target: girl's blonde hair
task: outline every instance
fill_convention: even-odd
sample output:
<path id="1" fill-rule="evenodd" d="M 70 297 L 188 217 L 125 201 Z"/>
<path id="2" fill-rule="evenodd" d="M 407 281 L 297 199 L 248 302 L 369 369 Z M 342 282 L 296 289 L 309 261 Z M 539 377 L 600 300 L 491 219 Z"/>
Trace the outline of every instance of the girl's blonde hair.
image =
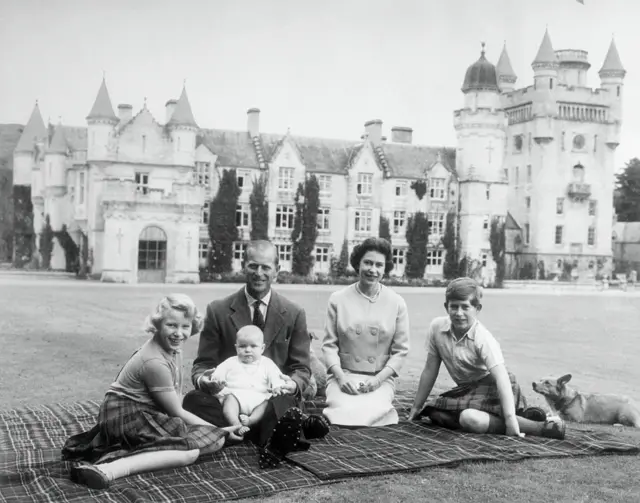
<path id="1" fill-rule="evenodd" d="M 191 334 L 192 336 L 198 333 L 202 330 L 204 322 L 203 316 L 199 312 L 192 299 L 188 296 L 184 294 L 170 294 L 163 298 L 156 307 L 155 311 L 146 318 L 144 324 L 144 331 L 155 335 L 160 328 L 161 322 L 170 310 L 176 310 L 184 313 L 185 317 L 192 320 L 192 327 Z"/>

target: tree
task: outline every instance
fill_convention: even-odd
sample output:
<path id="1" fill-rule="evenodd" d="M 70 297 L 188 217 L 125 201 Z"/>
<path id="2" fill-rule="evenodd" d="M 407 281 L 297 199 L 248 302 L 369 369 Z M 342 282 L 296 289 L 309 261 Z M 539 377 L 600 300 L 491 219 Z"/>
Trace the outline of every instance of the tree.
<path id="1" fill-rule="evenodd" d="M 496 264 L 495 279 L 495 286 L 502 287 L 505 275 L 506 265 L 505 257 L 506 243 L 505 218 L 497 216 L 491 220 L 490 237 L 491 252 L 493 259 Z"/>
<path id="2" fill-rule="evenodd" d="M 449 211 L 446 217 L 446 224 L 445 233 L 443 239 L 443 243 L 445 250 L 445 257 L 443 267 L 443 275 L 445 279 L 454 279 L 460 276 L 460 254 L 457 239 L 456 225 L 457 221 L 457 216 L 455 212 Z"/>
<path id="3" fill-rule="evenodd" d="M 33 225 L 33 207 L 31 199 L 31 187 L 28 185 L 13 185 L 13 228 L 14 244 L 13 248 L 14 258 L 14 265 L 17 267 L 22 267 L 30 261 L 32 257 L 32 253 L 35 247 L 35 237 Z"/>
<path id="4" fill-rule="evenodd" d="M 78 273 L 80 269 L 80 249 L 68 232 L 67 227 L 64 223 L 61 229 L 62 230 L 53 232 L 64 252 L 65 258 L 65 271 Z"/>
<path id="5" fill-rule="evenodd" d="M 241 190 L 238 185 L 235 169 L 223 170 L 223 173 L 218 192 L 210 204 L 209 223 L 209 234 L 211 245 L 209 268 L 213 272 L 218 274 L 232 271 L 233 244 L 238 238 L 238 231 L 236 223 L 236 211 Z"/>
<path id="6" fill-rule="evenodd" d="M 42 267 L 46 270 L 50 270 L 53 247 L 54 232 L 50 224 L 50 217 L 48 213 L 45 217 L 45 221 L 40 234 L 40 242 L 39 249 L 42 259 Z"/>
<path id="7" fill-rule="evenodd" d="M 13 247 L 13 209 L 12 186 L 13 173 L 11 169 L 7 168 L 6 161 L 2 160 L 0 163 L 0 261 L 4 261 L 11 260 Z"/>
<path id="8" fill-rule="evenodd" d="M 414 191 L 419 200 L 422 200 L 427 191 L 427 185 L 425 180 L 416 180 L 411 183 L 411 187 Z"/>
<path id="9" fill-rule="evenodd" d="M 349 257 L 348 243 L 347 239 L 344 239 L 339 258 L 334 262 L 332 269 L 334 277 L 345 277 L 348 275 Z"/>
<path id="10" fill-rule="evenodd" d="M 389 219 L 385 218 L 384 216 L 380 216 L 379 231 L 379 237 L 391 242 L 390 224 Z"/>
<path id="11" fill-rule="evenodd" d="M 250 240 L 268 240 L 268 214 L 267 189 L 267 185 L 268 181 L 266 173 L 261 173 L 259 177 L 254 180 L 252 192 L 250 196 L 251 227 Z"/>
<path id="12" fill-rule="evenodd" d="M 299 184 L 295 202 L 296 206 L 296 212 L 293 231 L 291 237 L 293 245 L 292 248 L 292 272 L 298 275 L 305 276 L 309 275 L 313 267 L 315 246 L 318 234 L 318 225 L 317 221 L 320 203 L 319 198 L 319 185 L 316 175 L 311 175 L 305 180 L 304 184 Z"/>
<path id="13" fill-rule="evenodd" d="M 616 175 L 616 184 L 617 188 L 614 200 L 614 204 L 617 215 L 618 221 L 625 222 L 633 222 L 640 221 L 640 159 L 634 158 L 625 164 L 625 169 L 620 173 Z"/>
<path id="14" fill-rule="evenodd" d="M 408 245 L 406 260 L 405 273 L 408 278 L 423 278 L 425 272 L 427 260 L 428 230 L 428 220 L 425 212 L 417 212 L 408 218 L 406 233 L 406 238 Z"/>

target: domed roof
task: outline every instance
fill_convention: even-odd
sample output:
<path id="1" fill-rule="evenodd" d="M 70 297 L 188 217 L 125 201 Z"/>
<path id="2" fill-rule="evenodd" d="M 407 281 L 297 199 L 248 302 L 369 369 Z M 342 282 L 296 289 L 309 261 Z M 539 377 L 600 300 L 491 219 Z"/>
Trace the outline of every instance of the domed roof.
<path id="1" fill-rule="evenodd" d="M 499 92 L 497 81 L 496 67 L 485 58 L 484 43 L 482 43 L 482 49 L 480 58 L 467 69 L 461 92 L 466 93 L 470 91 L 492 91 Z"/>

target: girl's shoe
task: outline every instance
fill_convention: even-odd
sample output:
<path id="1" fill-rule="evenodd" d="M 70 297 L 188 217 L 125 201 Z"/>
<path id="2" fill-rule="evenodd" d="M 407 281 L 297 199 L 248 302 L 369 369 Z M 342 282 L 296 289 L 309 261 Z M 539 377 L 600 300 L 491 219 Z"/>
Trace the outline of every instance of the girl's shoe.
<path id="1" fill-rule="evenodd" d="M 73 482 L 85 485 L 92 489 L 105 489 L 110 486 L 110 481 L 106 474 L 94 465 L 87 463 L 82 463 L 72 466 L 70 477 Z"/>

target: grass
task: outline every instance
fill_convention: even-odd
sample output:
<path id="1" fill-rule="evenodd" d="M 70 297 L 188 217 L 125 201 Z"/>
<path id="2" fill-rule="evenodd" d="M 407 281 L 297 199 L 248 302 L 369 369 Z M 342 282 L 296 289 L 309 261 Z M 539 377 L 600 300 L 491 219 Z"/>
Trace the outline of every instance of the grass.
<path id="1" fill-rule="evenodd" d="M 41 404 L 102 398 L 105 390 L 129 355 L 147 338 L 140 329 L 144 318 L 165 292 L 180 291 L 191 295 L 199 306 L 235 290 L 237 285 L 165 285 L 138 287 L 43 280 L 6 283 L 0 277 L 0 383 L 0 401 L 2 409 Z M 530 383 L 546 375 L 573 374 L 573 384 L 587 391 L 625 393 L 633 397 L 638 381 L 636 329 L 640 324 L 639 296 L 632 295 L 544 295 L 521 292 L 487 291 L 481 318 L 501 343 L 509 368 L 516 374 L 531 403 L 543 405 L 543 400 L 532 392 Z M 429 469 L 413 473 L 355 479 L 344 482 L 278 494 L 263 500 L 272 503 L 355 501 L 360 502 L 417 501 L 426 498 L 437 501 L 553 502 L 632 501 L 640 491 L 640 457 L 615 456 L 559 460 L 552 459 L 514 463 L 467 464 L 454 468 Z M 402 376 L 402 386 L 415 388 L 425 356 L 424 346 L 429 320 L 443 313 L 441 289 L 421 289 L 404 293 L 411 319 L 412 349 Z M 285 293 L 306 308 L 309 328 L 321 334 L 329 288 L 281 287 Z M 198 345 L 195 339 L 188 343 L 185 353 L 185 372 L 189 373 Z M 453 385 L 443 368 L 435 390 Z M 618 432 L 640 443 L 640 437 L 627 429 Z"/>

